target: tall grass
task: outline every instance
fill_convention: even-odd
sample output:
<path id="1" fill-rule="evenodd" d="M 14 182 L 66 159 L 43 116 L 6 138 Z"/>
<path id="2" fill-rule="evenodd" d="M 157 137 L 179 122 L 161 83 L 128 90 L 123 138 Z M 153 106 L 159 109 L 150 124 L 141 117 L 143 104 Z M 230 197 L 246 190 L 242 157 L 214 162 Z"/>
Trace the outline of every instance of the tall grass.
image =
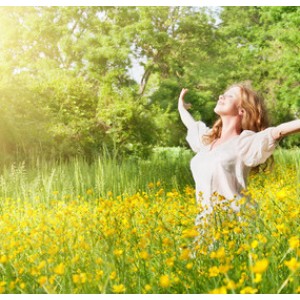
<path id="1" fill-rule="evenodd" d="M 44 159 L 38 159 L 28 164 L 22 162 L 13 164 L 3 168 L 0 176 L 0 197 L 27 198 L 33 195 L 38 194 L 41 200 L 48 200 L 53 198 L 53 193 L 58 193 L 72 197 L 86 194 L 86 190 L 91 190 L 94 196 L 101 197 L 105 197 L 109 192 L 114 195 L 129 194 L 133 194 L 139 191 L 146 191 L 150 183 L 155 183 L 159 181 L 168 189 L 181 189 L 188 185 L 194 184 L 189 169 L 189 160 L 191 156 L 191 152 L 180 149 L 171 149 L 157 150 L 150 158 L 146 160 L 135 157 L 126 157 L 121 160 L 106 152 L 98 156 L 92 163 L 81 157 L 74 158 L 67 162 L 55 161 L 48 161 Z"/>
<path id="2" fill-rule="evenodd" d="M 106 152 L 104 152 L 96 158 L 92 163 L 81 157 L 74 158 L 67 162 L 57 161 L 48 161 L 44 159 L 38 159 L 28 164 L 21 162 L 12 164 L 3 168 L 0 174 L 0 197 L 22 198 L 24 199 L 36 194 L 39 194 L 40 199 L 45 201 L 53 198 L 53 193 L 60 193 L 72 197 L 86 194 L 86 190 L 92 190 L 94 196 L 101 197 L 105 197 L 109 192 L 114 195 L 133 194 L 139 191 L 147 191 L 150 183 L 155 183 L 159 181 L 169 190 L 174 189 L 181 190 L 188 185 L 194 185 L 192 176 L 189 167 L 189 162 L 193 154 L 190 151 L 178 148 L 165 148 L 161 149 L 157 149 L 151 157 L 146 160 L 135 157 L 126 157 L 121 160 Z M 298 181 L 300 181 L 300 149 L 289 150 L 279 149 L 274 154 L 276 169 L 283 173 L 287 166 L 294 166 Z"/>

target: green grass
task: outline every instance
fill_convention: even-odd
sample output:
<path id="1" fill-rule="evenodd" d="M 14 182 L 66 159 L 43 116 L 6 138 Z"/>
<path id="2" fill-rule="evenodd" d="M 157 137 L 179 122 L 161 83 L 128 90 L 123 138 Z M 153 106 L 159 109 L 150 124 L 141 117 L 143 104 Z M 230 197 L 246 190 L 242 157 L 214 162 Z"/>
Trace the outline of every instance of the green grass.
<path id="1" fill-rule="evenodd" d="M 147 191 L 149 182 L 155 183 L 160 181 L 167 190 L 176 189 L 181 190 L 188 185 L 194 185 L 192 176 L 190 170 L 189 162 L 193 154 L 191 151 L 178 148 L 158 148 L 148 160 L 139 159 L 135 157 L 127 157 L 120 161 L 107 153 L 100 155 L 91 163 L 83 158 L 74 158 L 67 162 L 52 161 L 48 161 L 44 159 L 37 159 L 26 166 L 24 162 L 11 164 L 10 166 L 3 167 L 0 177 L 0 197 L 26 198 L 38 193 L 43 201 L 52 198 L 54 190 L 66 195 L 75 196 L 85 194 L 88 189 L 92 189 L 94 194 L 99 197 L 105 197 L 109 191 L 114 195 L 129 194 L 133 194 L 139 191 Z M 275 165 L 283 170 L 287 165 L 296 165 L 297 174 L 300 181 L 300 149 L 288 150 L 279 149 L 274 153 Z"/>

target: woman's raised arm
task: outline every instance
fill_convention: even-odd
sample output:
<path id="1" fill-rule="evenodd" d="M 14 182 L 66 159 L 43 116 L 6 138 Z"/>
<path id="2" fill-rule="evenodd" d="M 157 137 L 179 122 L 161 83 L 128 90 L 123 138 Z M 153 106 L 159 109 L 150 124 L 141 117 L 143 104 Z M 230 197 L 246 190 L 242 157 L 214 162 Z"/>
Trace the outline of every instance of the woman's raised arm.
<path id="1" fill-rule="evenodd" d="M 188 129 L 195 124 L 195 121 L 191 114 L 187 111 L 191 106 L 191 104 L 187 103 L 184 102 L 184 97 L 188 90 L 183 88 L 180 94 L 178 101 L 178 109 L 181 119 L 183 123 Z"/>
<path id="2" fill-rule="evenodd" d="M 279 139 L 288 135 L 295 133 L 300 133 L 300 119 L 292 121 L 284 123 L 283 123 L 277 126 L 272 129 L 272 135 L 274 139 Z"/>

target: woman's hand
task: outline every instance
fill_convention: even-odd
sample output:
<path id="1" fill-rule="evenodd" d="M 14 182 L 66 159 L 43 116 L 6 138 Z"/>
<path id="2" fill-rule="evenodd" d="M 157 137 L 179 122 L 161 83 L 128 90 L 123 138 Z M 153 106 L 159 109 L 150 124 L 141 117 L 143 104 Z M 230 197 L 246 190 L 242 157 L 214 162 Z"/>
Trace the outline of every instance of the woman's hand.
<path id="1" fill-rule="evenodd" d="M 188 89 L 183 88 L 181 91 L 179 98 L 179 104 L 183 104 L 181 105 L 187 110 L 191 108 L 193 106 L 189 103 L 187 103 L 184 101 L 184 97 L 188 91 Z"/>

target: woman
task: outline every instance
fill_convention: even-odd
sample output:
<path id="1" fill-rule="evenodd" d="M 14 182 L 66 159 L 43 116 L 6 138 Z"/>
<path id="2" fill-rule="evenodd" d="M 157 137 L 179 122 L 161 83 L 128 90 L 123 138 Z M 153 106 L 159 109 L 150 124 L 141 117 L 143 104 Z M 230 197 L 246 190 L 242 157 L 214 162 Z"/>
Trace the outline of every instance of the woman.
<path id="1" fill-rule="evenodd" d="M 247 181 L 247 177 L 251 169 L 265 162 L 272 154 L 276 146 L 278 140 L 285 136 L 293 133 L 300 132 L 300 120 L 291 121 L 275 127 L 268 127 L 265 108 L 262 100 L 254 90 L 244 84 L 236 84 L 228 88 L 222 96 L 221 94 L 214 110 L 219 117 L 212 129 L 208 128 L 203 122 L 194 120 L 187 110 L 191 105 L 184 102 L 184 97 L 188 89 L 182 89 L 178 103 L 178 108 L 180 115 L 182 121 L 187 128 L 188 132 L 186 139 L 193 151 L 197 153 L 191 160 L 191 168 L 194 180 L 195 180 L 197 201 L 201 203 L 204 211 L 198 216 L 196 223 L 204 216 L 212 211 L 213 205 L 212 195 L 220 195 L 219 199 L 238 199 L 242 197 L 241 193 L 246 187 Z M 236 201 L 230 201 L 233 211 L 240 211 Z"/>

